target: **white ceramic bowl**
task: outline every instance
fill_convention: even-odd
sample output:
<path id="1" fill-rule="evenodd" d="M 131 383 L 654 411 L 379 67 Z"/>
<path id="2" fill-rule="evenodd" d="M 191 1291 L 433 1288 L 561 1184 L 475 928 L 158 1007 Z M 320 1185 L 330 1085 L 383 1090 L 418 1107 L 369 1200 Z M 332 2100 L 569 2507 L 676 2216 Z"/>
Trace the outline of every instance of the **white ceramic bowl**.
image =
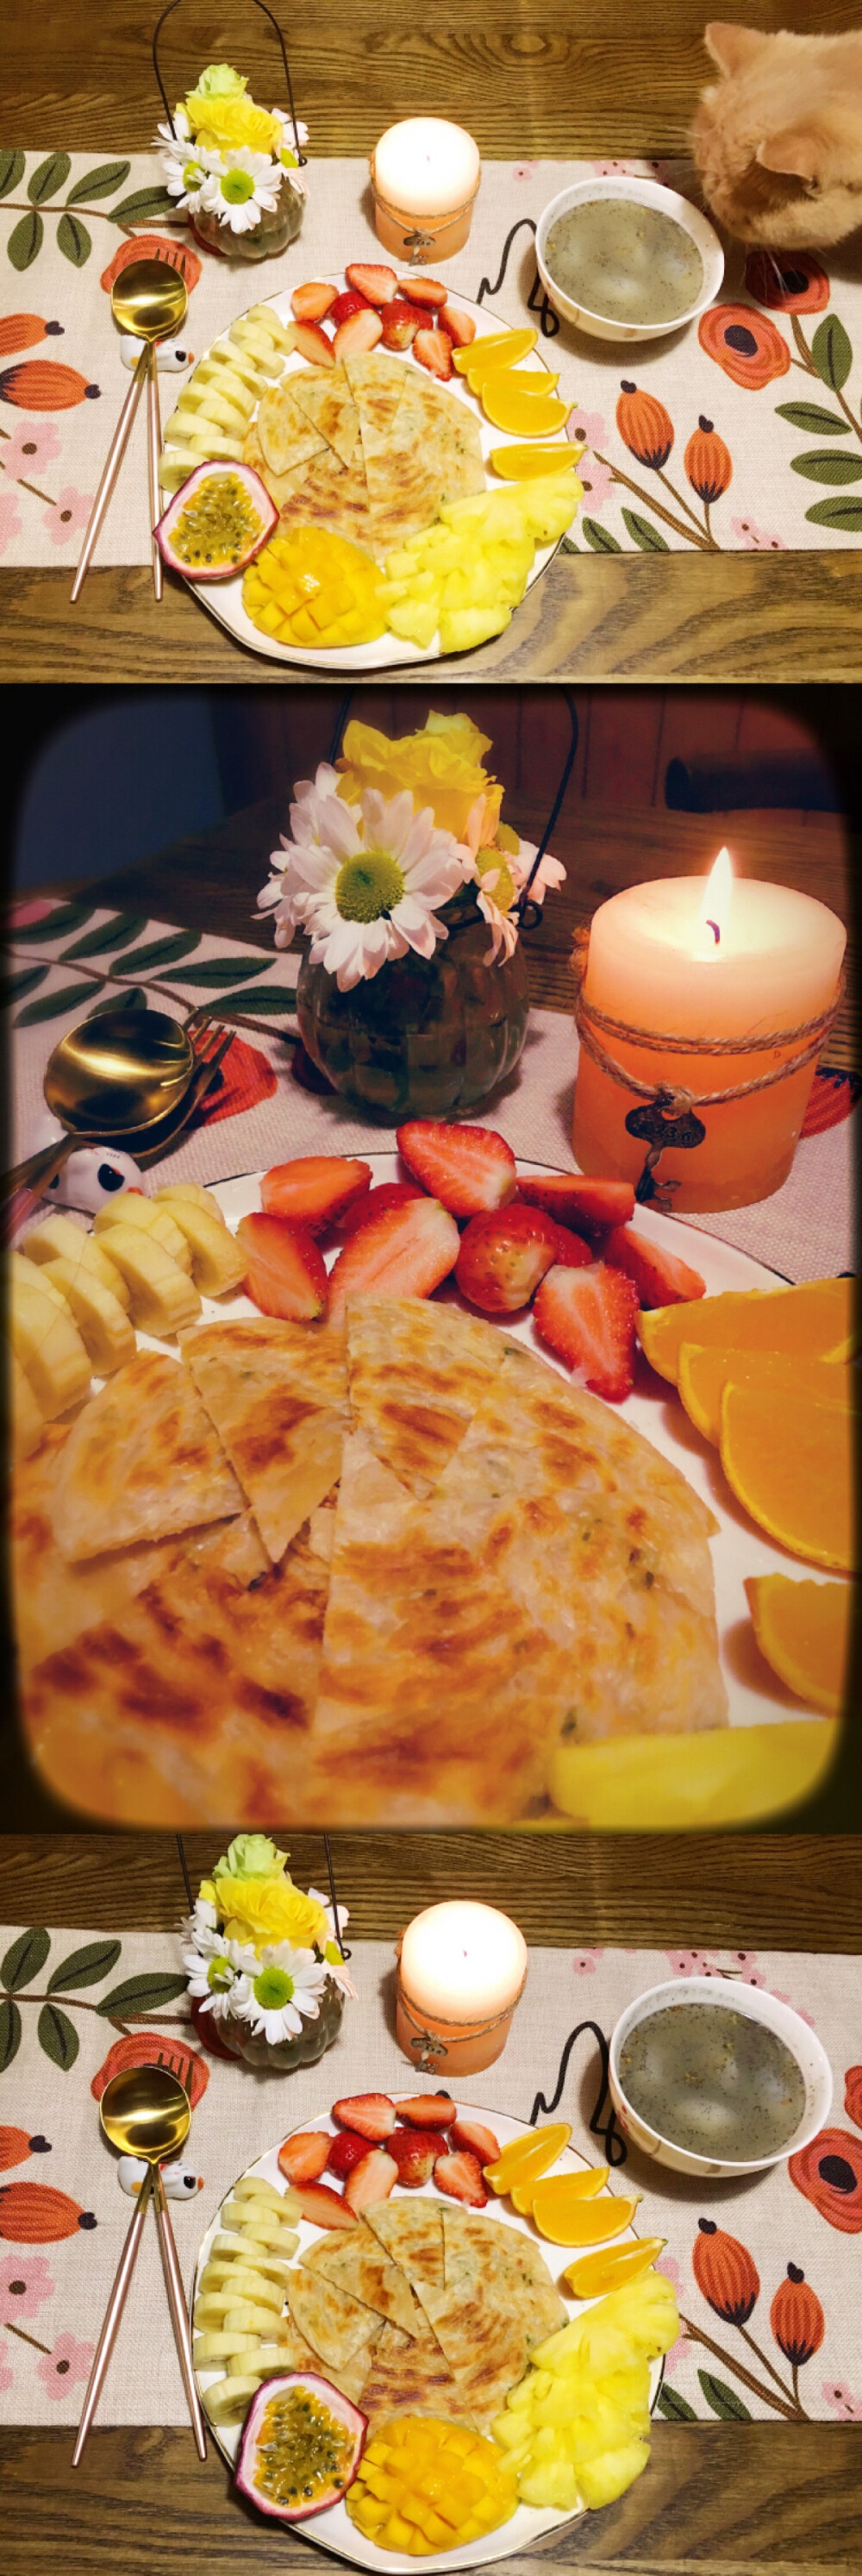
<path id="1" fill-rule="evenodd" d="M 657 2162 L 680 2173 L 704 2178 L 731 2178 L 779 2164 L 805 2147 L 827 2122 L 832 2100 L 832 2073 L 826 2054 L 814 2031 L 792 2009 L 764 1990 L 733 1982 L 723 1984 L 711 1977 L 676 1978 L 641 1994 L 621 2015 L 610 2042 L 609 2087 L 616 2115 L 627 2138 Z M 621 2082 L 619 2069 L 621 2050 L 634 2027 L 663 2007 L 702 2002 L 722 2006 L 766 2026 L 784 2042 L 797 2062 L 805 2082 L 805 2107 L 797 2127 L 782 2149 L 770 2156 L 744 2161 L 717 2160 L 683 2149 L 651 2128 L 629 2103 Z"/>
<path id="2" fill-rule="evenodd" d="M 535 235 L 537 264 L 545 293 L 558 315 L 580 331 L 608 342 L 627 343 L 649 342 L 685 328 L 713 303 L 721 286 L 724 273 L 724 250 L 710 221 L 682 195 L 654 181 L 622 174 L 580 181 L 559 193 L 542 212 Z M 575 303 L 555 281 L 547 266 L 546 248 L 549 231 L 558 218 L 576 205 L 599 199 L 625 200 L 648 206 L 676 221 L 694 242 L 703 260 L 703 290 L 697 302 L 671 322 L 642 324 L 615 322 Z"/>

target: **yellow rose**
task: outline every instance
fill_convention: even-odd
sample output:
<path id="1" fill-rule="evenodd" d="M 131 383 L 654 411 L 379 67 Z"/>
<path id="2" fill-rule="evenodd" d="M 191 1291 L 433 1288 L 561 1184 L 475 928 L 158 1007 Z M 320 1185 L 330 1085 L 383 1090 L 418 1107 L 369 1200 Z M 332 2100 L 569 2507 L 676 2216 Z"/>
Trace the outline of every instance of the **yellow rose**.
<path id="1" fill-rule="evenodd" d="M 298 1948 L 324 1947 L 330 1936 L 326 1913 L 317 1900 L 301 1892 L 284 1873 L 265 1878 L 220 1877 L 215 1880 L 216 1901 L 227 1939 L 253 1945 L 258 1952 L 271 1945 L 287 1942 Z"/>
<path id="2" fill-rule="evenodd" d="M 346 728 L 339 793 L 349 802 L 356 802 L 364 789 L 374 787 L 388 799 L 407 789 L 413 797 L 415 811 L 431 806 L 437 828 L 451 831 L 463 842 L 469 817 L 479 797 L 485 799 L 483 838 L 492 839 L 497 825 L 503 790 L 482 767 L 482 756 L 491 744 L 466 715 L 448 717 L 431 714 L 423 731 L 393 741 L 373 728 L 354 720 Z"/>
<path id="3" fill-rule="evenodd" d="M 281 129 L 275 117 L 243 96 L 205 96 L 198 92 L 186 96 L 185 107 L 193 132 L 203 149 L 224 150 L 247 148 L 262 153 L 273 153 L 281 142 Z"/>

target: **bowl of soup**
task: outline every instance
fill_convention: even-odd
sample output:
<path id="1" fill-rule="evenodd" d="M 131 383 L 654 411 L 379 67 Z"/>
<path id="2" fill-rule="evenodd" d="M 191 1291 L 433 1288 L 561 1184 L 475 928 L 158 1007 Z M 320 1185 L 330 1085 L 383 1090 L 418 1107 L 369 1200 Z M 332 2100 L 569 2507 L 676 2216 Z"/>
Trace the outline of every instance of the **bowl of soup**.
<path id="1" fill-rule="evenodd" d="M 610 2043 L 609 2087 L 618 2122 L 631 2143 L 662 2164 L 685 2175 L 726 2179 L 769 2168 L 804 2148 L 827 2122 L 832 2098 L 832 2074 L 825 2052 L 812 2027 L 789 2007 L 761 1989 L 705 1977 L 672 1980 L 640 1995 L 619 2018 Z"/>
<path id="2" fill-rule="evenodd" d="M 581 331 L 604 340 L 625 343 L 646 342 L 683 328 L 713 304 L 724 275 L 724 251 L 711 223 L 680 194 L 653 181 L 624 175 L 583 180 L 560 192 L 543 211 L 535 234 L 537 263 L 545 293 L 559 316 Z"/>

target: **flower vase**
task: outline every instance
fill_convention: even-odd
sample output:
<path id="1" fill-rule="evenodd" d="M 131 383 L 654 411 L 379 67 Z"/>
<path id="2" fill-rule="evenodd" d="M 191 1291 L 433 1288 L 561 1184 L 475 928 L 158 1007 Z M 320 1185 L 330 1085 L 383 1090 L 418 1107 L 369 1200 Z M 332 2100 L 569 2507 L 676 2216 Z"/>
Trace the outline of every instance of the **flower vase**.
<path id="1" fill-rule="evenodd" d="M 317 2019 L 303 2018 L 301 2032 L 280 2042 L 270 2042 L 261 2034 L 254 2034 L 246 2023 L 225 2015 L 216 2025 L 219 2042 L 233 2056 L 261 2072 L 290 2073 L 315 2063 L 333 2043 L 339 2031 L 344 2008 L 344 1995 L 332 1978 L 327 1977 L 320 1998 Z"/>
<path id="2" fill-rule="evenodd" d="M 257 225 L 246 232 L 235 232 L 215 214 L 200 209 L 191 220 L 191 228 L 201 245 L 235 262 L 253 262 L 282 252 L 300 232 L 305 206 L 305 193 L 302 186 L 296 184 L 292 173 L 286 171 L 281 182 L 277 204 L 273 210 L 263 212 Z"/>
<path id="3" fill-rule="evenodd" d="M 396 1124 L 411 1116 L 435 1117 L 466 1113 L 483 1103 L 518 1062 L 525 1040 L 529 1010 L 527 968 L 520 940 L 510 956 L 491 961 L 492 932 L 470 887 L 462 890 L 440 909 L 448 935 L 427 961 L 411 952 L 386 964 L 374 978 L 361 980 L 352 990 L 341 992 L 333 975 L 303 956 L 297 987 L 297 1017 L 305 1050 L 336 1091 L 347 1095 L 384 1122 Z"/>

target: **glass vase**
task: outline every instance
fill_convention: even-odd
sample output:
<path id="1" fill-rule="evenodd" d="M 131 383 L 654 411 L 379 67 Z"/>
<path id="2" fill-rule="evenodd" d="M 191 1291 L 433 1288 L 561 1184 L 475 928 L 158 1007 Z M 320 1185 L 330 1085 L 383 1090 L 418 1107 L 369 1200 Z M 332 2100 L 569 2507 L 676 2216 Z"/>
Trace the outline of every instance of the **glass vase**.
<path id="1" fill-rule="evenodd" d="M 344 1995 L 331 1978 L 327 1978 L 320 1996 L 317 2019 L 303 2019 L 300 2032 L 296 2036 L 271 2044 L 262 2034 L 253 2034 L 247 2024 L 227 2018 L 221 2019 L 217 2025 L 219 2041 L 231 2054 L 259 2071 L 290 2073 L 315 2063 L 325 2052 L 337 2037 L 344 2008 Z"/>
<path id="2" fill-rule="evenodd" d="M 467 1113 L 482 1104 L 518 1062 L 525 1040 L 529 1010 L 527 971 L 520 940 L 511 956 L 487 962 L 493 936 L 471 890 L 465 889 L 440 910 L 449 934 L 427 961 L 410 952 L 344 993 L 332 975 L 303 956 L 297 988 L 297 1017 L 305 1050 L 336 1091 L 352 1098 L 383 1122 L 396 1124 L 411 1116 L 433 1117 Z"/>
<path id="3" fill-rule="evenodd" d="M 198 210 L 191 227 L 197 239 L 206 247 L 235 262 L 254 262 L 281 252 L 300 233 L 305 205 L 305 192 L 295 185 L 291 174 L 286 172 L 281 183 L 277 204 L 273 210 L 262 212 L 258 225 L 245 233 L 236 233 L 220 221 L 217 214 Z"/>

